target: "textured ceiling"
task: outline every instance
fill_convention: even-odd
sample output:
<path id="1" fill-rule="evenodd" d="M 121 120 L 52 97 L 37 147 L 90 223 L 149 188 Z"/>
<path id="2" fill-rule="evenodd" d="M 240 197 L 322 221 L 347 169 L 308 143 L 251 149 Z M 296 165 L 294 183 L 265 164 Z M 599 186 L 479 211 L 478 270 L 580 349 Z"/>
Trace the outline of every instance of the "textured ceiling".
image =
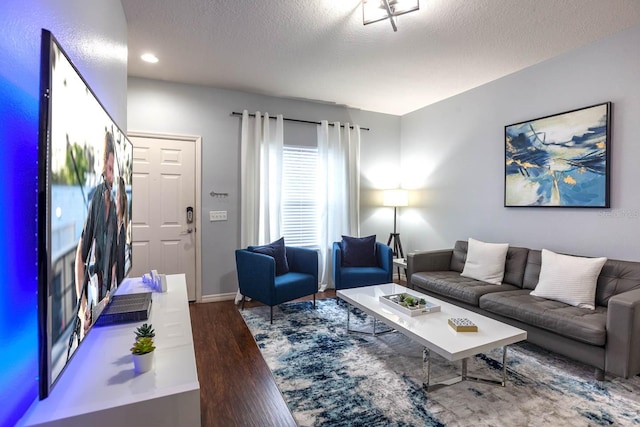
<path id="1" fill-rule="evenodd" d="M 127 20 L 129 57 L 128 73 L 132 76 L 203 85 L 268 95 L 333 103 L 373 111 L 401 115 L 465 91 L 640 23 L 640 0 L 421 0 L 419 11 L 398 17 L 398 31 L 394 33 L 388 20 L 363 26 L 360 0 L 121 0 Z M 138 59 L 146 51 L 153 51 L 161 61 L 152 66 Z"/>

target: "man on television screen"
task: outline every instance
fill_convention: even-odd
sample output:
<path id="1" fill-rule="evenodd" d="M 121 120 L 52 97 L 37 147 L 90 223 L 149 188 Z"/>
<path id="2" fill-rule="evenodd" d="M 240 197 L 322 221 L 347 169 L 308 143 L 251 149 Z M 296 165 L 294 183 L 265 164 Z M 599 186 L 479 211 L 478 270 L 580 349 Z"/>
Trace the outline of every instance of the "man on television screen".
<path id="1" fill-rule="evenodd" d="M 81 324 L 79 340 L 83 338 L 108 300 L 115 271 L 115 267 L 117 244 L 117 218 L 115 204 L 111 194 L 114 178 L 114 142 L 112 134 L 107 131 L 105 135 L 101 181 L 97 186 L 92 196 L 84 226 L 76 254 L 76 290 L 78 295 L 82 295 L 78 315 Z"/>

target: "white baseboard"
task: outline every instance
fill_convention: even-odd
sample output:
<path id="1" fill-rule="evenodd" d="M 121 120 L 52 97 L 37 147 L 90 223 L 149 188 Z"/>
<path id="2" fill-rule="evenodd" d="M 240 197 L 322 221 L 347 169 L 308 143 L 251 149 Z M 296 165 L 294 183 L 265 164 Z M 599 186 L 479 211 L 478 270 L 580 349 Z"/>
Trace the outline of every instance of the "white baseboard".
<path id="1" fill-rule="evenodd" d="M 206 295 L 202 296 L 200 303 L 220 302 L 223 301 L 234 300 L 236 295 L 236 291 L 232 293 L 218 294 L 210 295 Z"/>
<path id="2" fill-rule="evenodd" d="M 204 295 L 199 302 L 199 303 L 203 303 L 218 302 L 225 301 L 234 300 L 236 296 L 236 292 L 232 293 L 219 294 L 209 295 Z M 323 292 L 319 290 L 318 292 Z M 335 288 L 331 288 L 332 290 Z M 248 301 L 251 299 L 247 299 Z"/>

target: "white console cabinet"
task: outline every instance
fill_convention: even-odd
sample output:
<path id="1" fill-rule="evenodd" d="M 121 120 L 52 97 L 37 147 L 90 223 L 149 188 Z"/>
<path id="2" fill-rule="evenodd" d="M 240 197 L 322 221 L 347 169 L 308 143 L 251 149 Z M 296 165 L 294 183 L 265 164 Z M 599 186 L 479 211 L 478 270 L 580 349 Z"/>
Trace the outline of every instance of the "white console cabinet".
<path id="1" fill-rule="evenodd" d="M 73 427 L 77 426 L 110 427 L 141 426 L 199 426 L 201 418 L 200 411 L 200 387 L 198 382 L 185 279 L 185 275 L 168 275 L 167 280 L 167 293 L 153 293 L 151 311 L 147 323 L 152 323 L 156 333 L 155 342 L 156 346 L 154 367 L 150 372 L 135 375 L 129 349 L 135 340 L 134 329 L 145 322 L 138 322 L 92 328 L 46 400 L 36 401 L 22 419 L 20 425 L 29 426 L 43 425 Z M 125 280 L 117 293 L 139 292 L 147 290 L 139 277 Z"/>

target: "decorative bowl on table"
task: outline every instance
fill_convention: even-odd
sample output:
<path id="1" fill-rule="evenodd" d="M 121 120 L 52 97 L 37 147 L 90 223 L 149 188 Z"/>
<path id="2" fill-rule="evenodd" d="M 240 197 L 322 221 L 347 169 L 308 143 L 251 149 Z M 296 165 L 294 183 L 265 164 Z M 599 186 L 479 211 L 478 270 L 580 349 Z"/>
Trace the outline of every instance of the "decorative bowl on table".
<path id="1" fill-rule="evenodd" d="M 406 293 L 402 293 L 398 294 L 380 296 L 380 301 L 399 311 L 412 317 L 418 315 L 441 311 L 440 305 L 430 302 L 421 297 L 419 297 Z"/>

